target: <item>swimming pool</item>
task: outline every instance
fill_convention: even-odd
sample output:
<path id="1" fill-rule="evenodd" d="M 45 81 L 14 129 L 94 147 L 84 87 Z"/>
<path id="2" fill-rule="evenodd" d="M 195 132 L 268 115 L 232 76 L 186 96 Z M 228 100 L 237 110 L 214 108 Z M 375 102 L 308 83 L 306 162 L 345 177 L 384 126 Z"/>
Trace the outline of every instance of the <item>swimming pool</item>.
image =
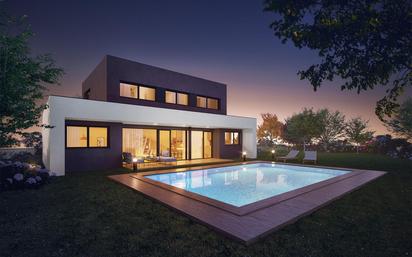
<path id="1" fill-rule="evenodd" d="M 349 173 L 351 171 L 336 169 L 312 167 L 266 163 L 254 163 L 252 164 L 236 165 L 223 167 L 168 173 L 146 175 L 145 178 L 174 187 L 231 205 L 237 207 L 241 207 L 250 204 L 285 193 L 320 182 L 342 175 Z"/>

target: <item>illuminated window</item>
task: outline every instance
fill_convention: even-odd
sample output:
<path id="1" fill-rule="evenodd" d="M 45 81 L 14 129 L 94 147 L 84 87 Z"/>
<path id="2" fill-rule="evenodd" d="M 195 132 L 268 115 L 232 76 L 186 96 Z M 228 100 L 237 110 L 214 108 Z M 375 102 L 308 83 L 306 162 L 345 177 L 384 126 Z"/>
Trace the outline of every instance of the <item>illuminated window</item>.
<path id="1" fill-rule="evenodd" d="M 75 126 L 67 126 L 66 129 L 66 143 L 67 147 L 87 147 L 88 135 L 87 131 L 87 127 Z"/>
<path id="2" fill-rule="evenodd" d="M 165 91 L 165 102 L 168 103 L 176 104 L 176 92 L 169 91 Z"/>
<path id="3" fill-rule="evenodd" d="M 154 88 L 139 86 L 139 99 L 146 100 L 155 101 L 155 90 Z"/>
<path id="4" fill-rule="evenodd" d="M 165 91 L 165 102 L 168 103 L 183 105 L 188 105 L 188 94 L 184 93 L 179 93 L 171 91 Z"/>
<path id="5" fill-rule="evenodd" d="M 134 156 L 138 157 L 157 156 L 157 129 L 142 129 L 126 128 L 122 128 L 122 151 L 131 153 Z"/>
<path id="6" fill-rule="evenodd" d="M 207 100 L 207 108 L 212 109 L 216 109 L 217 111 L 218 107 L 218 101 L 217 99 L 209 98 Z"/>
<path id="7" fill-rule="evenodd" d="M 196 106 L 198 107 L 205 108 L 207 107 L 206 102 L 207 104 L 207 98 L 205 97 L 197 96 L 197 104 Z"/>
<path id="8" fill-rule="evenodd" d="M 177 93 L 177 104 L 184 105 L 188 105 L 188 94 L 182 93 Z"/>
<path id="9" fill-rule="evenodd" d="M 106 127 L 89 127 L 89 147 L 107 147 L 108 145 L 108 128 Z"/>
<path id="10" fill-rule="evenodd" d="M 239 144 L 239 133 L 237 132 L 225 132 L 225 144 L 228 145 Z"/>
<path id="11" fill-rule="evenodd" d="M 138 98 L 137 91 L 138 93 L 138 86 L 130 84 L 124 83 L 120 83 L 120 96 L 132 98 Z"/>

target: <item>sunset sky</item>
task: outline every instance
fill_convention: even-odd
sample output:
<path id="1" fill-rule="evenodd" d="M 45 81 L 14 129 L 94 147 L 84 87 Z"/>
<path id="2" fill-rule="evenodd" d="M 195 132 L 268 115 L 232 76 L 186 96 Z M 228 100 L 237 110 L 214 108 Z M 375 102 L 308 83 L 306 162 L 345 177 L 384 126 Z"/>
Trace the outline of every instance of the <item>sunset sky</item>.
<path id="1" fill-rule="evenodd" d="M 51 53 L 57 62 L 66 71 L 60 86 L 51 87 L 49 94 L 73 96 L 81 96 L 81 83 L 102 58 L 108 54 L 228 84 L 228 114 L 255 117 L 264 112 L 275 113 L 282 120 L 305 107 L 321 108 L 326 107 L 332 110 L 341 110 L 348 118 L 359 116 L 370 121 L 370 127 L 378 133 L 386 133 L 386 129 L 374 114 L 375 102 L 384 95 L 385 89 L 363 92 L 358 96 L 356 92 L 340 91 L 337 81 L 326 83 L 315 93 L 307 81 L 301 81 L 296 74 L 298 70 L 307 68 L 311 64 L 319 62 L 316 52 L 306 49 L 299 50 L 290 44 L 282 44 L 269 28 L 273 15 L 262 11 L 262 1 L 84 1 L 59 1 L 7 0 L 0 4 L 0 8 L 6 7 L 8 13 L 16 16 L 26 14 L 36 36 L 31 42 L 33 53 Z M 405 94 L 412 95 L 410 88 Z"/>

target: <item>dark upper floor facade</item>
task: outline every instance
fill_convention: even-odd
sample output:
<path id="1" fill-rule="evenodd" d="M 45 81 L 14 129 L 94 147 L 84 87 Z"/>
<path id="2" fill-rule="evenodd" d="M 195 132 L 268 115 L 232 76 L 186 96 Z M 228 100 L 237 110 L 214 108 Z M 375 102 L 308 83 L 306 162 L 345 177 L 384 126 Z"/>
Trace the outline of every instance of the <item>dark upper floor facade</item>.
<path id="1" fill-rule="evenodd" d="M 83 97 L 88 99 L 156 107 L 201 112 L 213 113 L 226 115 L 227 111 L 227 92 L 226 85 L 221 83 L 211 81 L 176 72 L 128 60 L 112 56 L 107 55 L 97 66 L 82 84 L 82 89 Z"/>

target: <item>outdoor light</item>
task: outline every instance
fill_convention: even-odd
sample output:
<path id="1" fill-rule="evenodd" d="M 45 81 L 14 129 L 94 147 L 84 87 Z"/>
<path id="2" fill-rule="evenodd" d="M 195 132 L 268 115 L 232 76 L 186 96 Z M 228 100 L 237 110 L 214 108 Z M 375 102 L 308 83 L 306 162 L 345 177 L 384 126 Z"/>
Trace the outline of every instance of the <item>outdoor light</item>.
<path id="1" fill-rule="evenodd" d="M 137 172 L 137 162 L 138 160 L 135 156 L 132 160 L 133 164 L 133 171 L 136 172 Z"/>
<path id="2" fill-rule="evenodd" d="M 244 161 L 246 161 L 246 152 L 245 150 L 242 154 L 243 160 Z"/>
<path id="3" fill-rule="evenodd" d="M 275 150 L 273 150 L 275 149 L 271 150 L 272 156 L 272 160 L 274 160 L 275 156 Z"/>

